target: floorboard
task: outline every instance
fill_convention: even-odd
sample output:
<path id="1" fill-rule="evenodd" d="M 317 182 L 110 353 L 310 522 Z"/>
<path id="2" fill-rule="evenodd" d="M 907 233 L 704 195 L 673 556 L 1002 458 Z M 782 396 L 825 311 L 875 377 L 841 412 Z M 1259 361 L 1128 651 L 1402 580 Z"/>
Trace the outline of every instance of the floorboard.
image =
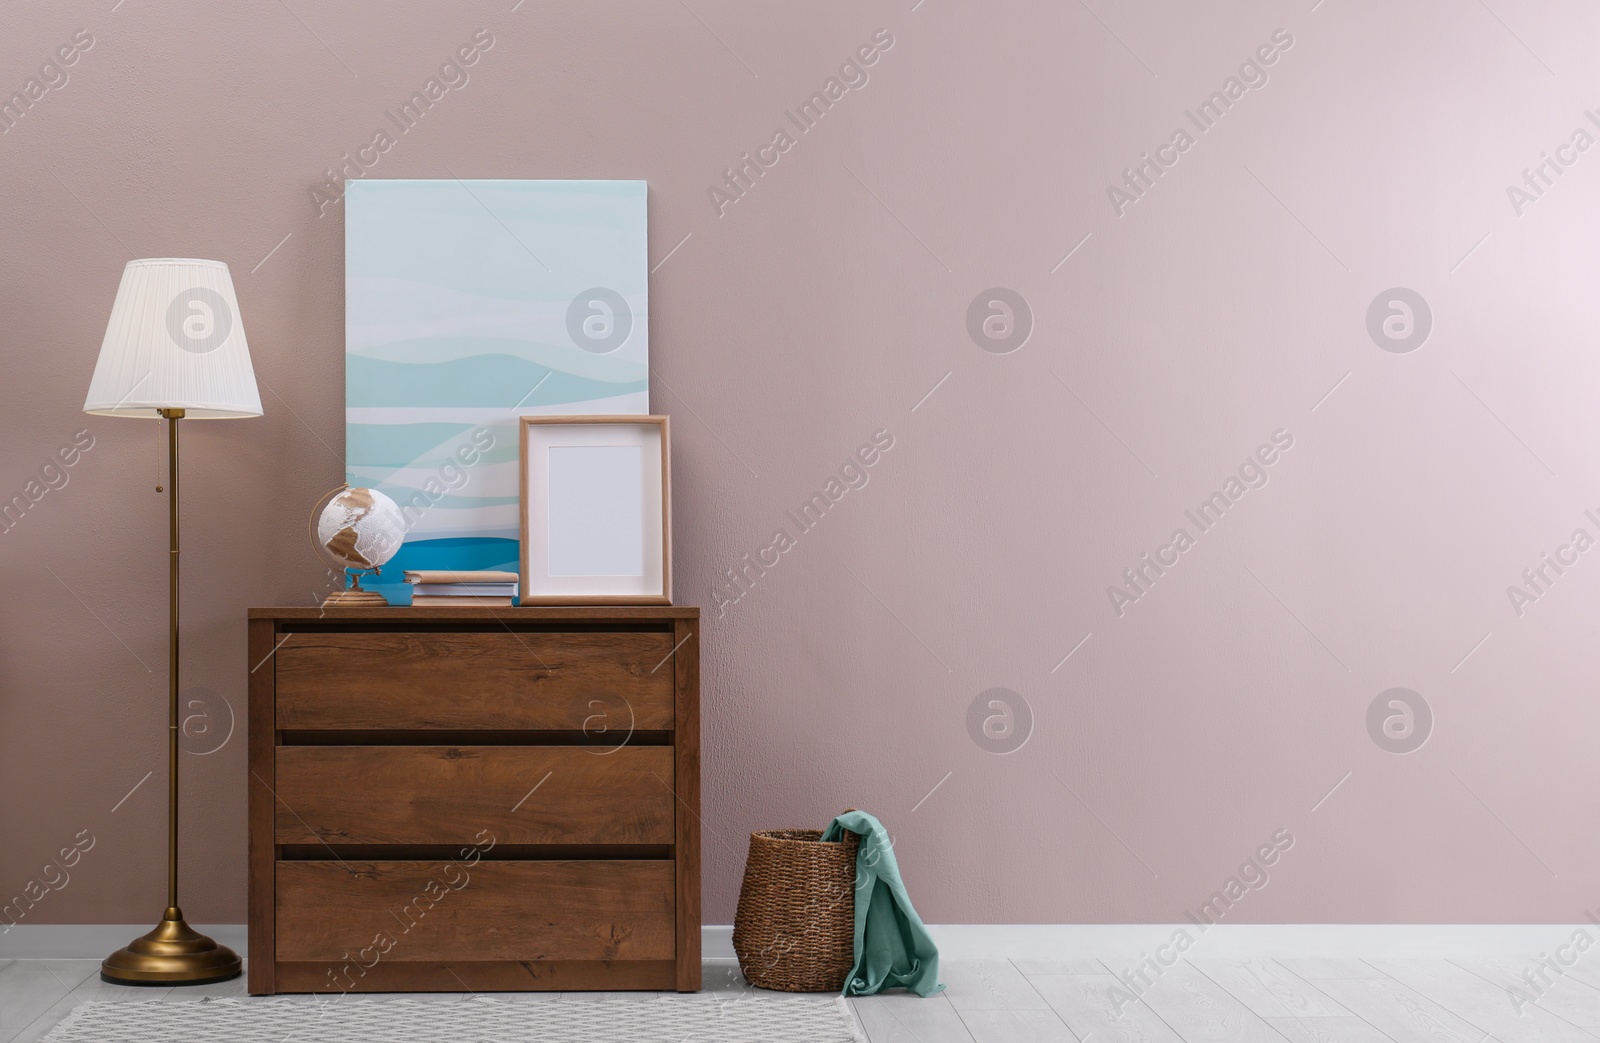
<path id="1" fill-rule="evenodd" d="M 946 986 L 945 995 L 958 1011 L 977 1010 L 1002 1010 L 1049 1009 L 1049 1006 L 1018 969 L 1008 960 L 952 962 L 941 964 L 941 979 Z"/>
<path id="2" fill-rule="evenodd" d="M 1108 967 L 1099 960 L 1090 958 L 1072 959 L 1027 959 L 1015 958 L 1010 961 L 1024 976 L 1079 974 L 1100 974 L 1109 973 Z"/>
<path id="3" fill-rule="evenodd" d="M 1110 974 L 1091 975 L 1049 975 L 1030 977 L 1030 982 L 1080 1040 L 1087 1040 L 1092 1034 L 1094 1043 L 1187 1043 L 1150 1008 L 1140 1001 L 1123 1002 L 1128 991 L 1119 979 Z"/>
<path id="4" fill-rule="evenodd" d="M 1487 1031 L 1471 1025 L 1455 1014 L 1391 978 L 1325 979 L 1318 985 L 1335 1000 L 1398 1043 L 1484 1043 Z M 1500 1043 L 1524 1043 L 1514 1037 Z"/>
<path id="5" fill-rule="evenodd" d="M 1546 970 L 1544 980 L 1538 977 L 1539 965 L 1530 959 L 1518 960 L 1452 960 L 1454 964 L 1485 979 L 1511 1000 L 1513 988 L 1522 997 L 1533 998 L 1540 1007 L 1576 1025 L 1600 1029 L 1600 990 L 1578 979 L 1569 972 L 1559 977 Z M 1523 976 L 1526 972 L 1535 975 L 1532 984 Z"/>
<path id="6" fill-rule="evenodd" d="M 901 991 L 851 999 L 849 1007 L 870 1043 L 1565 1043 L 1600 1043 L 1600 991 L 1569 971 L 1521 1010 L 1509 988 L 1532 990 L 1521 974 L 1535 965 L 1520 960 L 1371 959 L 1181 960 L 1147 984 L 1134 989 L 1109 970 L 1130 960 L 1022 959 L 943 962 L 941 969 L 947 991 L 926 999 Z M 0 1043 L 36 1043 L 83 1001 L 164 1002 L 244 996 L 244 979 L 191 988 L 129 988 L 101 983 L 96 960 L 0 961 Z M 750 987 L 731 960 L 707 960 L 703 968 L 705 991 L 726 1003 L 757 1003 L 780 994 Z M 519 1003 L 647 1002 L 656 992 L 494 994 Z M 249 999 L 251 1003 L 383 1002 L 384 994 L 354 994 L 332 1000 L 301 995 Z M 462 1002 L 464 994 L 392 994 L 434 1003 Z M 1600 955 L 1585 970 L 1600 979 Z"/>
<path id="7" fill-rule="evenodd" d="M 1310 1018 L 1349 1017 L 1350 1013 L 1305 980 L 1274 961 L 1261 959 L 1238 960 L 1195 959 L 1194 966 L 1256 1014 L 1264 1018 Z"/>
<path id="8" fill-rule="evenodd" d="M 872 1043 L 976 1043 L 957 1011 L 942 994 L 925 998 L 901 992 L 854 998 L 852 1005 Z"/>
<path id="9" fill-rule="evenodd" d="M 1600 990 L 1600 949 L 1596 949 L 1578 959 L 1571 967 L 1565 968 L 1566 972 L 1565 976 L 1584 983 Z M 1515 966 L 1515 974 L 1521 975 L 1523 971 L 1533 968 L 1534 962 L 1531 958 L 1523 960 L 1513 960 L 1503 961 Z"/>
<path id="10" fill-rule="evenodd" d="M 99 960 L 16 960 L 0 969 L 0 1042 L 13 1040 L 73 992 L 75 988 L 94 975 L 98 974 Z"/>
<path id="11" fill-rule="evenodd" d="M 1280 1035 L 1243 1004 L 1194 966 L 1180 961 L 1160 976 L 1143 996 L 1144 1002 L 1187 1043 L 1282 1043 Z"/>
<path id="12" fill-rule="evenodd" d="M 1351 958 L 1279 958 L 1274 961 L 1301 978 L 1309 980 L 1380 978 L 1385 976 L 1362 960 Z"/>
<path id="13" fill-rule="evenodd" d="M 1504 988 L 1497 988 L 1479 976 L 1446 960 L 1424 960 L 1373 960 L 1371 964 L 1408 988 L 1449 1010 L 1479 1030 L 1511 1043 L 1595 1043 L 1595 1036 L 1535 1004 L 1516 1005 L 1512 996 Z"/>
<path id="14" fill-rule="evenodd" d="M 1359 1018 L 1351 1016 L 1334 1018 L 1268 1018 L 1266 1022 L 1291 1043 L 1392 1043 L 1391 1038 Z"/>
<path id="15" fill-rule="evenodd" d="M 1024 1009 L 1020 1010 L 961 1010 L 957 1012 L 975 1043 L 1078 1043 L 1077 1038 L 1053 1010 Z"/>
<path id="16" fill-rule="evenodd" d="M 101 981 L 97 971 L 50 1007 L 14 1037 L 14 1043 L 33 1043 L 66 1017 L 80 1004 L 87 1002 L 129 1003 L 134 1002 L 161 1002 L 176 990 L 170 987 L 132 987 L 109 984 Z"/>

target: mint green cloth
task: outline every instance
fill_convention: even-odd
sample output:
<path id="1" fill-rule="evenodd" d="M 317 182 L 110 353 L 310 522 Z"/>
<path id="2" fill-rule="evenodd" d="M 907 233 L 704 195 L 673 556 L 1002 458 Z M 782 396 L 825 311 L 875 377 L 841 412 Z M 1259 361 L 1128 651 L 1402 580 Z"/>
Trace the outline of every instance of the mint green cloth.
<path id="1" fill-rule="evenodd" d="M 892 987 L 903 987 L 925 998 L 944 989 L 938 981 L 938 952 L 932 938 L 913 907 L 900 876 L 891 841 L 884 827 L 873 815 L 852 810 L 833 819 L 821 839 L 830 843 L 840 840 L 846 829 L 861 836 L 857 857 L 855 901 L 854 963 L 844 989 L 844 995 L 871 995 Z"/>

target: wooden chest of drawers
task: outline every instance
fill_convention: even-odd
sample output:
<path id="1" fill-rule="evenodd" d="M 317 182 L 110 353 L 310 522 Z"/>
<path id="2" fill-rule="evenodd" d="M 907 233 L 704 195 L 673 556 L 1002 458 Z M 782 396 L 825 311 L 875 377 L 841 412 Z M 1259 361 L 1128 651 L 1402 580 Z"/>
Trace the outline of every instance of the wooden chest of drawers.
<path id="1" fill-rule="evenodd" d="M 666 607 L 251 609 L 249 619 L 249 993 L 287 992 L 698 989 L 700 984 L 698 609 Z"/>

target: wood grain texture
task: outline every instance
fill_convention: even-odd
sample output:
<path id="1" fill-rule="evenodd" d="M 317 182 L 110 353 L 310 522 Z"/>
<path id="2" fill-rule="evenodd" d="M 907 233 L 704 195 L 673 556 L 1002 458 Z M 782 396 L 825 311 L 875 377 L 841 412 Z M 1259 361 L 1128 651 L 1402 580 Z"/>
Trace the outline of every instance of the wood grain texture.
<path id="1" fill-rule="evenodd" d="M 1046 1009 L 957 1010 L 961 1020 L 975 1043 L 1078 1043 L 1077 1039 L 1054 1011 Z"/>
<path id="2" fill-rule="evenodd" d="M 1261 1017 L 1306 1018 L 1347 1017 L 1350 1013 L 1305 981 L 1273 961 L 1260 959 L 1238 960 L 1194 959 L 1192 964 Z"/>
<path id="3" fill-rule="evenodd" d="M 1359 1018 L 1351 1016 L 1335 1018 L 1271 1018 L 1265 1019 L 1270 1026 L 1291 1043 L 1393 1043 L 1391 1038 Z"/>
<path id="4" fill-rule="evenodd" d="M 664 729 L 673 727 L 672 673 L 657 667 L 670 658 L 673 640 L 670 633 L 471 633 L 414 631 L 381 633 L 294 632 L 277 652 L 277 721 L 280 729 L 425 729 L 429 728 L 556 729 L 626 735 L 630 729 Z"/>
<path id="5" fill-rule="evenodd" d="M 946 986 L 945 995 L 957 1011 L 1048 1009 L 1048 1005 L 1019 970 L 1006 960 L 983 960 L 958 962 L 941 968 L 942 981 Z"/>
<path id="6" fill-rule="evenodd" d="M 1081 1041 L 1092 1035 L 1096 1043 L 1186 1043 L 1145 1004 L 1128 998 L 1128 988 L 1112 974 L 1087 975 L 1043 975 L 1030 977 L 1029 981 Z"/>
<path id="7" fill-rule="evenodd" d="M 1142 998 L 1145 1004 L 1188 1043 L 1282 1043 L 1279 1034 L 1231 994 L 1186 962 L 1181 962 L 1157 978 Z"/>
<path id="8" fill-rule="evenodd" d="M 251 992 L 350 991 L 697 990 L 701 987 L 698 609 L 590 605 L 531 609 L 251 610 L 252 666 L 263 663 L 251 678 Z M 362 983 L 335 984 L 328 972 L 350 962 Z M 498 851 L 474 853 L 490 837 Z"/>
<path id="9" fill-rule="evenodd" d="M 671 779 L 676 809 L 675 896 L 677 941 L 677 991 L 697 991 L 701 986 L 701 906 L 700 727 L 699 624 L 697 620 L 681 620 L 675 623 L 673 665 L 675 728 L 674 770 Z"/>
<path id="10" fill-rule="evenodd" d="M 592 733 L 556 730 L 472 729 L 384 730 L 380 729 L 279 729 L 278 744 L 284 746 L 311 746 L 328 745 L 363 746 L 582 746 L 597 754 L 622 746 L 672 746 L 671 730 L 634 730 L 630 733 L 608 733 L 597 729 Z"/>
<path id="11" fill-rule="evenodd" d="M 406 962 L 381 960 L 369 969 L 353 963 L 344 972 L 345 962 L 289 962 L 278 965 L 280 991 L 309 993 L 426 992 L 590 992 L 604 990 L 660 990 L 673 988 L 675 969 L 672 960 L 636 961 L 496 961 Z"/>
<path id="12" fill-rule="evenodd" d="M 1515 989 L 1520 996 L 1534 999 L 1538 1006 L 1574 1024 L 1592 1029 L 1600 1029 L 1600 991 L 1572 973 L 1593 957 L 1581 954 L 1571 968 L 1561 968 L 1564 973 L 1559 977 L 1545 964 L 1530 958 L 1520 960 L 1500 959 L 1470 960 L 1456 959 L 1451 962 L 1483 979 L 1509 998 L 1512 994 L 1508 990 Z M 1571 948 L 1552 947 L 1566 955 L 1574 954 Z M 1546 957 L 1555 962 L 1553 953 Z"/>
<path id="13" fill-rule="evenodd" d="M 975 1043 L 958 1013 L 941 994 L 925 998 L 902 992 L 887 992 L 856 999 L 854 1006 L 863 1026 L 873 1043 Z"/>
<path id="14" fill-rule="evenodd" d="M 1484 1043 L 1487 1031 L 1470 1024 L 1461 1017 L 1392 979 L 1382 976 L 1365 979 L 1325 979 L 1318 987 L 1363 1020 L 1396 1041 L 1424 1041 L 1428 1043 Z M 1529 1037 L 1515 1036 L 1518 1043 Z"/>
<path id="15" fill-rule="evenodd" d="M 275 627 L 270 619 L 252 619 L 247 626 L 247 784 L 248 858 L 247 915 L 251 928 L 248 935 L 247 970 L 249 992 L 257 996 L 274 992 L 274 844 L 273 827 L 275 799 L 273 792 L 275 730 L 274 683 L 275 659 Z"/>
<path id="16" fill-rule="evenodd" d="M 673 750 L 665 747 L 607 749 L 501 746 L 284 746 L 277 749 L 277 843 L 470 844 L 481 830 L 503 844 L 672 844 L 675 839 L 675 800 L 658 780 L 673 771 Z"/>
<path id="17" fill-rule="evenodd" d="M 1496 989 L 1472 972 L 1440 959 L 1414 959 L 1410 960 L 1371 960 L 1374 966 L 1418 994 L 1458 1015 L 1469 1024 L 1502 1040 L 1515 1040 L 1519 1043 L 1593 1043 L 1594 1036 L 1536 1004 L 1526 1001 L 1533 993 L 1524 983 L 1520 999 L 1504 988 Z"/>
<path id="18" fill-rule="evenodd" d="M 460 858 L 463 845 L 458 842 L 451 844 L 284 844 L 278 846 L 279 859 L 283 861 L 445 861 Z M 644 860 L 671 861 L 674 848 L 670 844 L 517 844 L 496 843 L 489 858 L 506 861 L 577 861 Z"/>
<path id="19" fill-rule="evenodd" d="M 287 606 L 283 607 L 253 607 L 248 610 L 248 618 L 281 621 L 286 623 L 373 624 L 386 629 L 403 629 L 421 624 L 473 622 L 515 628 L 544 624 L 561 624 L 576 621 L 604 624 L 617 624 L 699 618 L 700 610 L 694 606 L 591 605 L 587 606 L 444 607 L 334 607 Z"/>
<path id="20" fill-rule="evenodd" d="M 663 592 L 669 605 L 673 594 L 672 505 L 670 415 L 660 415 L 662 519 L 663 572 Z"/>
<path id="21" fill-rule="evenodd" d="M 1381 978 L 1383 974 L 1361 959 L 1353 958 L 1279 958 L 1274 962 L 1307 981 L 1323 979 L 1348 979 Z"/>
<path id="22" fill-rule="evenodd" d="M 469 866 L 435 862 L 280 862 L 277 866 L 277 956 L 283 962 L 412 962 L 577 960 L 581 961 L 668 960 L 675 958 L 672 863 L 640 861 L 549 862 L 484 862 Z"/>
<path id="23" fill-rule="evenodd" d="M 1095 958 L 1013 958 L 1010 962 L 1025 976 L 1079 974 L 1100 974 L 1109 973 L 1108 966 Z"/>
<path id="24" fill-rule="evenodd" d="M 299 961 L 280 963 L 275 971 L 280 992 L 318 993 L 284 1001 L 312 1005 L 337 992 L 475 993 L 517 1006 L 536 1022 L 541 1007 L 553 1003 L 649 1002 L 676 985 L 676 961 L 402 961 L 386 958 L 365 969 L 355 962 Z M 99 961 L 0 961 L 0 1042 L 33 1043 L 84 1001 L 191 1002 L 196 998 L 238 996 L 243 987 L 240 980 L 180 989 L 131 989 L 101 985 L 93 976 Z M 1053 1011 L 1037 1009 L 956 1010 L 944 994 L 926 999 L 898 991 L 848 1001 L 869 1029 L 871 1043 L 1072 1043 L 1080 1039 Z M 1396 1034 L 1388 1035 L 1360 1016 L 1262 1019 L 1285 1043 L 1437 1043 L 1460 1038 L 1460 1033 L 1419 1022 L 1403 1026 L 1378 1013 Z M 1128 1016 L 1080 1037 L 1084 1043 L 1204 1043 L 1237 1038 L 1214 1030 L 1208 1019 L 1170 1026 L 1140 1001 L 1123 1006 Z M 1403 969 L 1408 976 L 1447 977 L 1456 984 L 1440 1006 L 1478 1031 L 1467 1011 L 1504 1000 L 1506 983 L 1479 975 L 1455 976 L 1445 960 L 1429 959 Z M 1051 1000 L 1086 1026 L 1110 1009 L 1103 992 L 1117 981 L 1104 975 L 1034 975 Z M 731 959 L 705 962 L 705 988 L 721 1002 L 761 1004 L 793 997 L 749 986 Z M 1373 966 L 1362 963 L 1363 978 L 1335 979 L 1338 988 L 1409 990 Z M 1495 1034 L 1479 1033 L 1480 1043 L 1527 1043 L 1536 1029 L 1517 1023 Z M 961 961 L 942 963 L 948 980 L 969 980 L 986 968 Z M 1509 960 L 1448 961 L 1457 970 L 1508 963 L 1516 979 L 1524 962 Z M 1085 965 L 1085 961 L 1062 960 L 1049 963 Z M 831 997 L 815 996 L 815 1003 L 831 1003 Z"/>
<path id="25" fill-rule="evenodd" d="M 1566 968 L 1564 977 L 1600 989 L 1600 959 L 1586 955 Z M 1530 970 L 1531 959 L 1507 961 L 1516 966 L 1517 974 Z"/>
<path id="26" fill-rule="evenodd" d="M 97 980 L 98 960 L 17 960 L 7 965 L 0 974 L 0 1039 L 7 1040 L 22 1032 L 72 993 L 76 987 L 89 980 Z M 151 992 L 161 992 L 160 988 L 152 988 Z"/>

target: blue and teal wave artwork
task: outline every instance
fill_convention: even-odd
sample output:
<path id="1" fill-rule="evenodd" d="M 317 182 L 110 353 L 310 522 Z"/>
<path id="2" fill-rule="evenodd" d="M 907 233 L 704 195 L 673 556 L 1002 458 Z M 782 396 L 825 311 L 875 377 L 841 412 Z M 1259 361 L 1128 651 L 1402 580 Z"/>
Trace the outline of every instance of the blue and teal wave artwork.
<path id="1" fill-rule="evenodd" d="M 400 584 L 404 569 L 518 569 L 520 531 L 519 416 L 649 413 L 647 189 L 643 181 L 359 180 L 346 185 L 346 481 L 382 490 L 400 504 L 408 522 L 408 540 L 384 572 L 380 588 Z"/>

